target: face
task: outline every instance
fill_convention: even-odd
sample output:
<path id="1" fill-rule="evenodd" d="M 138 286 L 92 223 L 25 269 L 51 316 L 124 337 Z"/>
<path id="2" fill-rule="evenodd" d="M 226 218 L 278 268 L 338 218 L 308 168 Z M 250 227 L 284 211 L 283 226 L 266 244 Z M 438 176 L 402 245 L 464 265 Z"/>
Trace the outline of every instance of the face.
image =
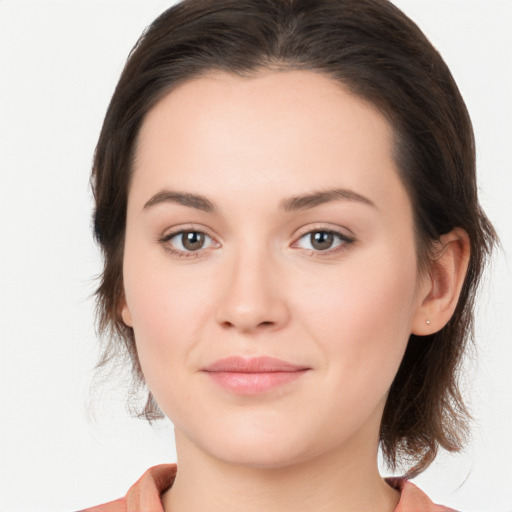
<path id="1" fill-rule="evenodd" d="M 393 159 L 392 129 L 381 113 L 323 75 L 307 71 L 263 72 L 246 79 L 218 72 L 188 82 L 168 94 L 148 114 L 141 129 L 129 193 L 123 274 L 125 291 L 122 319 L 133 328 L 144 377 L 158 404 L 174 423 L 178 443 L 220 460 L 257 467 L 278 467 L 324 455 L 369 447 L 376 452 L 380 420 L 389 387 L 397 371 L 421 303 L 422 285 L 418 272 L 414 238 L 412 208 Z"/>

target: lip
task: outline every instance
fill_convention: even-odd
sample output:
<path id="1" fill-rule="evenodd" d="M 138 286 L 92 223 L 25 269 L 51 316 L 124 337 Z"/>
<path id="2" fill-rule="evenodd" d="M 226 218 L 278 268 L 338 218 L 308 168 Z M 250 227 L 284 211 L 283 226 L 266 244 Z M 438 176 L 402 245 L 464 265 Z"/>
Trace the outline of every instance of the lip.
<path id="1" fill-rule="evenodd" d="M 219 386 L 233 393 L 248 395 L 264 393 L 296 380 L 305 374 L 310 368 L 267 356 L 246 359 L 242 357 L 234 356 L 221 359 L 208 366 L 201 369 Z"/>

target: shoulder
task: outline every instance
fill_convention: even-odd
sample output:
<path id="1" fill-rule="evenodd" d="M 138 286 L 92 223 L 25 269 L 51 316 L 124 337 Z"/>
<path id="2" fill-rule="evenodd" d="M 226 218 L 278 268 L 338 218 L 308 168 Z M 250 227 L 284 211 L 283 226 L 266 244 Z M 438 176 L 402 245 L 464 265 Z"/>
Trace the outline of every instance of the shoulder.
<path id="1" fill-rule="evenodd" d="M 176 464 L 163 464 L 149 468 L 130 488 L 125 496 L 110 502 L 84 509 L 77 512 L 139 512 L 142 510 L 150 512 L 163 512 L 160 496 L 168 489 L 172 486 L 176 475 Z"/>
<path id="2" fill-rule="evenodd" d="M 386 482 L 401 493 L 401 498 L 394 512 L 417 512 L 421 510 L 421 512 L 457 512 L 454 509 L 433 503 L 427 495 L 414 484 L 407 480 L 400 478 L 385 478 Z"/>

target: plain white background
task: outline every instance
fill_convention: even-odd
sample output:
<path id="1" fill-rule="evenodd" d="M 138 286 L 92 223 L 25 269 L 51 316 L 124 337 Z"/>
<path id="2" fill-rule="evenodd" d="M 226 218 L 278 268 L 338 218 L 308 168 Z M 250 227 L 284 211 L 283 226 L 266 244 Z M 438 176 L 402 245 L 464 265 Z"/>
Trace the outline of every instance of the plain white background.
<path id="1" fill-rule="evenodd" d="M 91 237 L 90 221 L 92 201 L 88 183 L 92 155 L 105 110 L 128 53 L 145 26 L 173 2 L 169 1 L 46 1 L 0 0 L 0 512 L 68 512 L 123 496 L 128 488 L 151 464 L 176 461 L 170 424 L 152 428 L 140 420 L 130 419 L 124 408 L 124 388 L 118 379 L 107 382 L 90 400 L 89 389 L 98 349 L 93 320 L 95 277 L 101 270 L 101 260 Z M 446 59 L 466 101 L 473 120 L 477 140 L 480 195 L 482 204 L 501 235 L 503 249 L 497 252 L 484 284 L 478 312 L 477 354 L 466 366 L 465 390 L 475 417 L 472 443 L 463 455 L 441 455 L 436 463 L 415 481 L 436 501 L 467 512 L 512 512 L 512 373 L 509 368 L 512 361 L 512 280 L 508 262 L 512 248 L 512 206 L 509 198 L 512 187 L 510 156 L 512 141 L 512 0 L 396 0 L 396 4 L 417 22 Z"/>

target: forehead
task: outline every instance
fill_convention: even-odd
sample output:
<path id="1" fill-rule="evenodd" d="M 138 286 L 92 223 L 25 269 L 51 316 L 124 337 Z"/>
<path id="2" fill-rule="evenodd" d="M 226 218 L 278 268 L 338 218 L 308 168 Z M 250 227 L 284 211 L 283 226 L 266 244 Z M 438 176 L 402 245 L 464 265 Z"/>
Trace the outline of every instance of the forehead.
<path id="1" fill-rule="evenodd" d="M 391 126 L 377 108 L 351 93 L 339 83 L 320 73 L 309 71 L 266 71 L 244 77 L 219 72 L 211 73 L 182 84 L 162 98 L 146 116 L 139 134 L 132 185 L 147 197 L 158 186 L 193 190 L 198 186 L 214 195 L 221 189 L 236 195 L 254 193 L 266 198 L 286 190 L 289 195 L 309 189 L 323 188 L 325 184 L 347 188 L 376 197 L 389 193 L 390 187 L 399 185 L 393 154 L 393 132 Z"/>
<path id="2" fill-rule="evenodd" d="M 259 130 L 259 137 L 266 131 L 271 137 L 273 128 L 280 130 L 281 139 L 289 139 L 301 135 L 314 140 L 319 127 L 331 132 L 333 136 L 344 135 L 346 139 L 355 137 L 363 131 L 372 136 L 379 134 L 380 142 L 389 142 L 392 136 L 392 128 L 375 106 L 352 93 L 339 82 L 319 72 L 300 70 L 262 70 L 245 77 L 218 71 L 213 71 L 179 85 L 164 96 L 147 114 L 139 134 L 139 145 L 149 138 L 158 139 L 158 133 L 164 127 L 176 137 L 183 136 L 183 140 L 191 140 L 185 129 L 194 123 L 195 140 L 206 133 L 208 139 L 220 136 L 229 131 L 247 135 L 247 130 Z M 317 137 L 324 137 L 325 133 L 319 133 Z M 353 137 L 348 137 L 347 129 Z"/>

